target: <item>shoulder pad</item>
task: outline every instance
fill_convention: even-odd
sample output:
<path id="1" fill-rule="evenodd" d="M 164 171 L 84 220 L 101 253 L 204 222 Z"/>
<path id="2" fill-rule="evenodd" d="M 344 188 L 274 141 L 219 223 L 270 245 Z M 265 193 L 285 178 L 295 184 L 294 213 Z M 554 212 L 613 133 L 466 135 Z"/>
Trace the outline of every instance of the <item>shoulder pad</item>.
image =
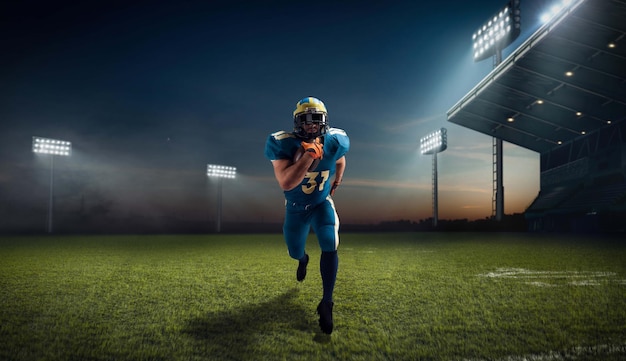
<path id="1" fill-rule="evenodd" d="M 275 140 L 278 141 L 288 138 L 296 138 L 296 136 L 292 133 L 282 130 L 271 134 L 270 136 Z"/>
<path id="2" fill-rule="evenodd" d="M 333 127 L 329 128 L 328 133 L 332 135 L 342 135 L 346 137 L 347 137 L 347 133 L 342 129 L 338 128 L 331 128 Z"/>
<path id="3" fill-rule="evenodd" d="M 340 154 L 345 154 L 349 150 L 350 144 L 349 138 L 344 130 L 339 128 L 329 128 L 327 133 L 337 144 L 338 149 Z"/>

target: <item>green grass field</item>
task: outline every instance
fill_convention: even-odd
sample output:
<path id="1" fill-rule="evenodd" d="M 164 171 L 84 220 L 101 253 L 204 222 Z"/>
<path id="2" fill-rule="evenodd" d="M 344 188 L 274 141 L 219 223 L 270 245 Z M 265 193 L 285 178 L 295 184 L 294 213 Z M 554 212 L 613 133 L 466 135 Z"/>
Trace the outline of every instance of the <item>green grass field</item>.
<path id="1" fill-rule="evenodd" d="M 318 265 L 320 251 L 313 235 L 309 240 L 308 251 L 312 258 L 307 279 L 302 283 L 295 282 L 296 261 L 289 259 L 281 235 L 109 236 L 0 237 L 0 360 L 507 360 L 626 360 L 626 241 L 547 235 L 458 233 L 390 233 L 386 234 L 343 234 L 339 251 L 340 263 L 335 293 L 335 332 L 330 336 L 320 333 L 315 308 L 322 294 Z"/>

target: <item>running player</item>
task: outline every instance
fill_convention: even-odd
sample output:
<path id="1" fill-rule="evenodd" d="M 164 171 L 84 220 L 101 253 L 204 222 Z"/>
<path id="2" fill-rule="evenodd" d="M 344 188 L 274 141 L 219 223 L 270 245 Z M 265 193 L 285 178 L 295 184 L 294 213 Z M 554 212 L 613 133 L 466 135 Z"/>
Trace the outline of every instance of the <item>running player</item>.
<path id="1" fill-rule="evenodd" d="M 346 153 L 349 149 L 349 139 L 344 130 L 329 127 L 327 110 L 323 102 L 313 97 L 306 97 L 299 101 L 293 113 L 294 132 L 279 131 L 268 136 L 265 148 L 265 156 L 272 162 L 274 173 L 279 185 L 284 191 L 286 206 L 283 233 L 290 257 L 299 261 L 295 277 L 301 282 L 305 279 L 309 257 L 305 250 L 307 237 L 311 228 L 316 234 L 321 251 L 320 266 L 323 288 L 322 298 L 317 308 L 321 330 L 327 334 L 331 334 L 333 329 L 333 295 L 338 266 L 339 221 L 332 196 L 342 181 L 346 165 Z"/>

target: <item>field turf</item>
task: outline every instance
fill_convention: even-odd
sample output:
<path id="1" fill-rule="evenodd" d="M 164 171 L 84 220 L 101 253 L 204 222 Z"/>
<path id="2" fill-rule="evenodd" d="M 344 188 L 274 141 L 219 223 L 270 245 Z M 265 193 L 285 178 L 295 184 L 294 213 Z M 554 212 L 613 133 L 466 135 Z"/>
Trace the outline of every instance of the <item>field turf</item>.
<path id="1" fill-rule="evenodd" d="M 35 236 L 0 236 L 0 360 L 468 360 L 626 360 L 626 241 L 613 237 L 467 233 L 403 233 L 355 234 L 343 234 L 339 251 L 340 264 L 335 293 L 335 330 L 331 336 L 320 333 L 315 308 L 322 294 L 318 263 L 320 252 L 313 234 L 307 248 L 311 258 L 307 279 L 300 284 L 295 280 L 296 261 L 289 258 L 281 235 Z"/>

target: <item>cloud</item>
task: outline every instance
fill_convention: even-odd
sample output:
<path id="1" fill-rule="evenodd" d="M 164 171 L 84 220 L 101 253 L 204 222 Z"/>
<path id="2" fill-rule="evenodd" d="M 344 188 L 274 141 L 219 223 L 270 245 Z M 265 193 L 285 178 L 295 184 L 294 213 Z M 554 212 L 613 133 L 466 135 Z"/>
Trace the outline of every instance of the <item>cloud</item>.
<path id="1" fill-rule="evenodd" d="M 383 130 L 393 133 L 405 132 L 407 130 L 426 123 L 434 122 L 439 120 L 443 122 L 445 119 L 445 114 L 433 114 L 427 116 L 414 119 L 401 123 L 389 124 L 384 127 L 383 126 Z"/>
<path id="2" fill-rule="evenodd" d="M 373 188 L 397 190 L 401 189 L 406 190 L 423 190 L 432 191 L 432 185 L 430 182 L 426 183 L 419 183 L 406 181 L 406 182 L 401 181 L 385 180 L 363 179 L 347 179 L 341 184 L 344 186 L 367 188 Z M 438 190 L 441 191 L 466 193 L 475 193 L 486 194 L 491 193 L 491 189 L 474 187 L 461 184 L 440 184 L 438 186 Z"/>
<path id="3" fill-rule="evenodd" d="M 482 188 L 469 186 L 462 184 L 457 184 L 449 185 L 440 183 L 438 186 L 439 191 L 466 193 L 490 194 L 493 191 L 488 187 Z"/>
<path id="4" fill-rule="evenodd" d="M 430 189 L 430 184 L 423 184 L 407 182 L 388 180 L 359 179 L 353 179 L 349 180 L 345 180 L 342 184 L 343 186 L 360 187 L 378 188 L 391 189 L 397 190 L 398 189 L 418 189 L 422 190 L 426 189 Z"/>

